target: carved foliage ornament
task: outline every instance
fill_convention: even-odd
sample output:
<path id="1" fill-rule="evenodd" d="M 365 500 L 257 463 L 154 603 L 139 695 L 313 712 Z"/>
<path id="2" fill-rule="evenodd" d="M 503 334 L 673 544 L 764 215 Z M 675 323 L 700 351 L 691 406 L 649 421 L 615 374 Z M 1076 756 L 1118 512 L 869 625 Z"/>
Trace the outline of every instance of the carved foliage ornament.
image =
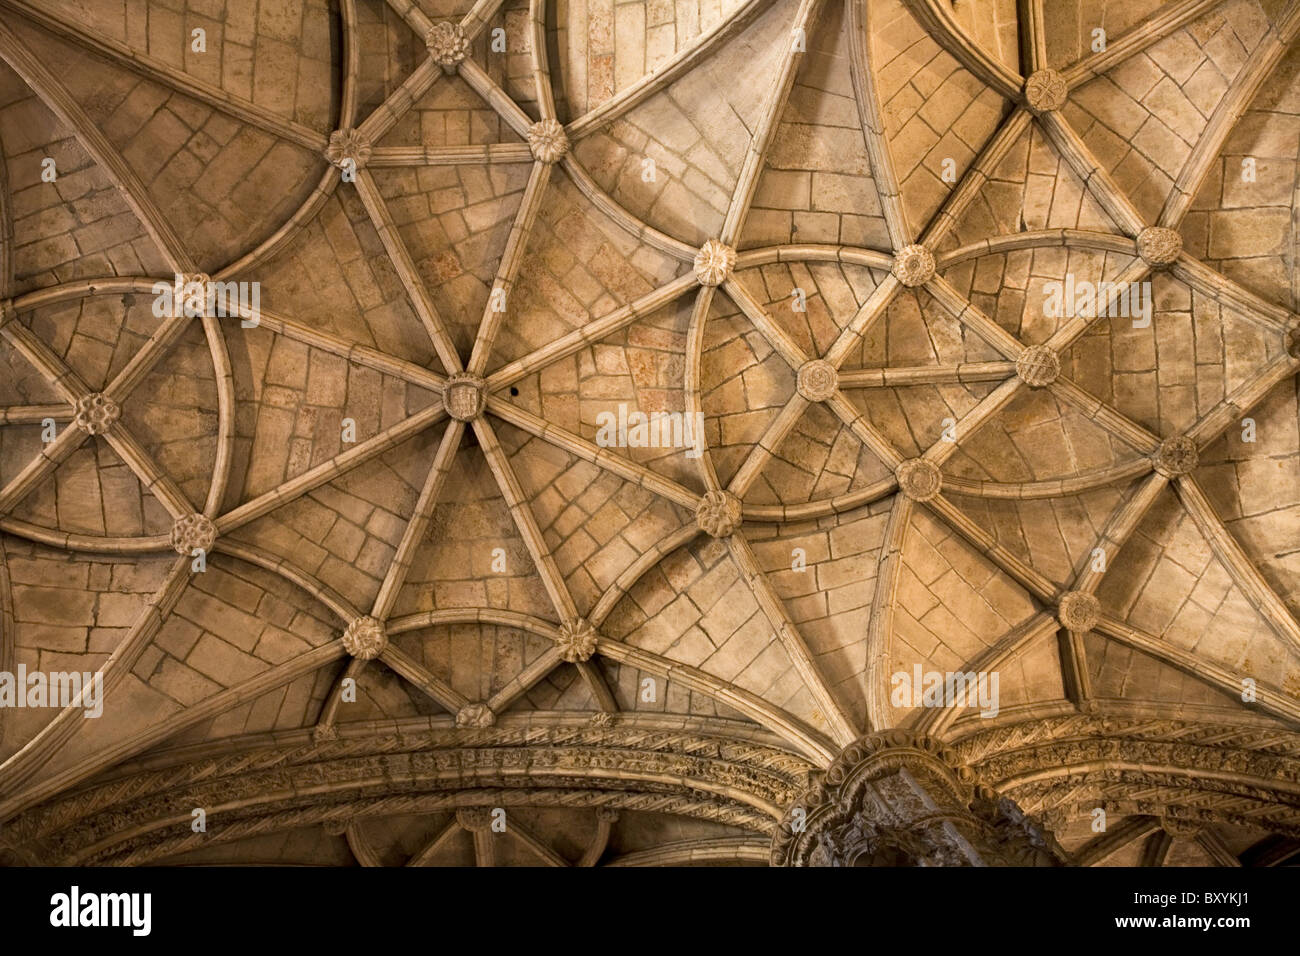
<path id="1" fill-rule="evenodd" d="M 596 648 L 598 636 L 592 625 L 583 618 L 561 624 L 557 645 L 563 660 L 570 663 L 578 663 L 590 659 Z"/>
<path id="2" fill-rule="evenodd" d="M 697 281 L 703 286 L 715 287 L 723 283 L 734 268 L 736 260 L 736 250 L 718 239 L 708 239 L 698 251 L 694 260 L 694 270 Z"/>
<path id="3" fill-rule="evenodd" d="M 697 505 L 696 514 L 697 525 L 706 533 L 715 538 L 727 537 L 734 533 L 740 525 L 742 517 L 742 506 L 739 498 L 734 494 L 725 490 L 714 490 L 706 493 Z"/>
<path id="4" fill-rule="evenodd" d="M 359 169 L 363 167 L 370 157 L 372 150 L 370 142 L 356 129 L 335 130 L 330 136 L 329 143 L 324 153 L 325 158 L 335 167 L 344 168 L 346 162 L 350 160 L 354 168 Z"/>
<path id="5" fill-rule="evenodd" d="M 384 624 L 372 616 L 362 616 L 352 621 L 344 632 L 342 639 L 344 647 L 350 655 L 359 660 L 371 660 L 378 657 L 387 646 L 388 640 Z"/>
<path id="6" fill-rule="evenodd" d="M 467 35 L 459 22 L 451 21 L 443 21 L 435 24 L 426 34 L 425 41 L 431 57 L 447 72 L 453 71 L 457 65 L 465 59 L 469 53 L 470 45 Z"/>
<path id="7" fill-rule="evenodd" d="M 537 161 L 547 164 L 553 164 L 562 159 L 569 149 L 569 143 L 563 125 L 553 119 L 545 119 L 531 125 L 527 133 L 527 138 L 532 154 Z"/>
<path id="8" fill-rule="evenodd" d="M 911 288 L 920 287 L 934 277 L 936 268 L 934 256 L 924 245 L 915 244 L 904 247 L 896 254 L 891 268 L 892 274 L 906 287 Z"/>
<path id="9" fill-rule="evenodd" d="M 810 402 L 823 402 L 833 397 L 838 387 L 838 374 L 836 368 L 829 362 L 822 359 L 814 359 L 803 364 L 798 370 L 796 386 L 800 396 Z"/>

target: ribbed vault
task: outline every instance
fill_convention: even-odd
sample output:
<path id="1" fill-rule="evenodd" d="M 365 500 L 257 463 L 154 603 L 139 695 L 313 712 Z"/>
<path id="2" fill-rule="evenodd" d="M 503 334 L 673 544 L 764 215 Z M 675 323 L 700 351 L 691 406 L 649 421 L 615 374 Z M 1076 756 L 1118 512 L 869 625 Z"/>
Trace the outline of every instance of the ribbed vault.
<path id="1" fill-rule="evenodd" d="M 756 0 L 607 4 L 594 0 L 287 0 L 122 7 L 0 0 L 0 284 L 0 671 L 102 671 L 104 716 L 87 721 L 80 707 L 0 710 L 0 857 L 11 863 L 760 864 L 785 812 L 858 737 L 899 727 L 943 741 L 981 780 L 1045 822 L 1077 863 L 1279 863 L 1291 856 L 1300 775 L 1300 416 L 1295 222 L 1300 179 L 1300 3 L 1268 0 L 1135 3 Z M 1000 713 L 895 703 L 892 676 L 916 670 L 998 673 Z M 694 446 L 609 445 L 599 423 L 619 407 L 702 418 Z M 258 282 L 257 310 L 157 313 L 158 280 L 206 292 L 215 283 Z M 1053 284 L 1101 286 L 1093 313 L 1046 309 Z M 1147 289 L 1147 315 L 1124 312 L 1132 287 Z"/>

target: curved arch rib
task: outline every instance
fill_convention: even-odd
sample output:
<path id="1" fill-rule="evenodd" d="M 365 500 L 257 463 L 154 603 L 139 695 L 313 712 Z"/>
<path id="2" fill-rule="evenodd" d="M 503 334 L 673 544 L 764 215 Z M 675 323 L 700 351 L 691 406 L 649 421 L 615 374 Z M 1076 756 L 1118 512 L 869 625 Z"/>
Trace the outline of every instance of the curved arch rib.
<path id="1" fill-rule="evenodd" d="M 293 121 L 145 54 L 61 13 L 47 4 L 25 0 L 0 0 L 0 6 L 6 7 L 55 34 L 134 72 L 140 76 L 204 103 L 228 115 L 318 154 L 327 144 L 327 135 Z"/>
<path id="2" fill-rule="evenodd" d="M 163 258 L 176 273 L 191 273 L 197 271 L 195 263 L 171 224 L 154 203 L 140 178 L 48 68 L 18 37 L 7 24 L 0 22 L 0 54 L 60 120 L 74 132 L 78 141 L 92 159 L 114 183 L 156 245 Z"/>
<path id="3" fill-rule="evenodd" d="M 837 747 L 818 732 L 807 727 L 791 715 L 771 705 L 758 696 L 729 684 L 698 669 L 677 663 L 654 653 L 602 636 L 597 645 L 598 653 L 612 660 L 676 681 L 693 691 L 697 691 L 737 711 L 752 720 L 772 730 L 822 767 L 828 766 L 838 751 Z"/>
<path id="4" fill-rule="evenodd" d="M 1015 100 L 1019 98 L 1024 82 L 1024 78 L 987 53 L 980 45 L 969 38 L 953 16 L 950 7 L 942 0 L 905 0 L 906 5 L 918 22 L 942 48 L 978 79 L 1005 98 Z"/>

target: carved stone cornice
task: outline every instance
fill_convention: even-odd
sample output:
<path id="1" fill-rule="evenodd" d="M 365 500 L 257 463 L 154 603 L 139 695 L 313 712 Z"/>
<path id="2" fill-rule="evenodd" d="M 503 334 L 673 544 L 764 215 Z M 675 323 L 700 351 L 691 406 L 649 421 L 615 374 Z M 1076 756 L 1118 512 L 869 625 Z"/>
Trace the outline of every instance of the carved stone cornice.
<path id="1" fill-rule="evenodd" d="M 1109 738 L 1121 738 L 1132 742 L 1165 741 L 1220 749 L 1229 748 L 1250 752 L 1261 757 L 1276 755 L 1300 759 L 1300 733 L 1285 729 L 1276 723 L 1229 724 L 1211 720 L 1194 721 L 1108 715 L 1073 715 L 1028 720 L 967 735 L 953 743 L 952 747 L 965 762 L 973 766 L 996 785 L 1000 777 L 986 769 L 986 764 L 997 755 L 1025 749 L 1041 743 L 1091 742 L 1100 749 Z"/>
<path id="2" fill-rule="evenodd" d="M 1229 780 L 1195 779 L 1175 773 L 1118 768 L 1096 768 L 1085 771 L 1076 771 L 1008 788 L 1008 793 L 1042 819 L 1064 822 L 1089 817 L 1097 807 L 1114 816 L 1141 815 L 1164 816 L 1207 827 L 1224 824 L 1268 831 L 1300 838 L 1300 807 L 1276 803 L 1276 794 L 1267 788 Z"/>
<path id="3" fill-rule="evenodd" d="M 1145 814 L 1179 818 L 1204 826 L 1216 823 L 1255 827 L 1300 836 L 1300 733 L 1268 725 L 1245 726 L 1206 722 L 1084 715 L 1023 722 L 974 734 L 955 743 L 954 750 L 991 784 L 1043 819 L 1064 821 L 1088 814 L 1097 807 L 1119 814 Z"/>
<path id="4" fill-rule="evenodd" d="M 5 842 L 19 859 L 30 855 L 44 862 L 108 862 L 122 856 L 156 858 L 150 847 L 176 840 L 196 846 L 231 827 L 225 839 L 333 818 L 331 809 L 351 805 L 353 815 L 418 812 L 478 802 L 471 794 L 491 791 L 509 795 L 510 805 L 602 805 L 593 795 L 617 793 L 629 798 L 615 805 L 637 808 L 636 796 L 683 801 L 683 812 L 767 833 L 781 811 L 807 783 L 811 765 L 789 753 L 764 744 L 682 732 L 651 731 L 615 725 L 559 728 L 494 728 L 338 739 L 288 748 L 253 748 L 121 777 L 28 811 L 5 824 Z M 208 811 L 208 833 L 192 835 L 189 826 L 194 807 Z"/>

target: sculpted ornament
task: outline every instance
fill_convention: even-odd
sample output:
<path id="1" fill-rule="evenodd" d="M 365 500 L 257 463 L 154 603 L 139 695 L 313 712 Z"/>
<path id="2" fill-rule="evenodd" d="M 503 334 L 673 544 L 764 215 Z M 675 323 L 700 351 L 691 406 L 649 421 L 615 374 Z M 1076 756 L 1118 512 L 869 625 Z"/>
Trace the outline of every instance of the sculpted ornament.
<path id="1" fill-rule="evenodd" d="M 172 292 L 171 304 L 172 314 L 178 316 L 201 317 L 209 313 L 209 298 L 212 282 L 209 274 L 200 272 L 180 274 L 176 276 Z"/>
<path id="2" fill-rule="evenodd" d="M 74 424 L 91 435 L 101 435 L 107 433 L 120 418 L 121 410 L 117 403 L 102 393 L 95 393 L 79 397 L 75 403 Z"/>
<path id="3" fill-rule="evenodd" d="M 700 500 L 696 510 L 696 520 L 699 528 L 714 538 L 724 538 L 734 533 L 741 524 L 742 516 L 742 505 L 740 500 L 734 493 L 724 490 L 708 491 Z"/>
<path id="4" fill-rule="evenodd" d="M 770 863 L 775 866 L 1061 866 L 1067 858 L 1050 834 L 1009 800 L 984 786 L 953 750 L 934 738 L 897 729 L 868 735 L 847 746 L 826 771 L 824 777 L 791 804 L 773 836 Z"/>
<path id="5" fill-rule="evenodd" d="M 313 741 L 318 744 L 331 742 L 339 739 L 339 735 L 336 726 L 332 725 L 321 725 L 314 728 L 312 733 Z"/>
<path id="6" fill-rule="evenodd" d="M 592 625 L 583 618 L 561 624 L 557 645 L 563 660 L 570 663 L 577 663 L 589 660 L 596 649 L 598 635 Z"/>
<path id="7" fill-rule="evenodd" d="M 1061 109 L 1067 101 L 1069 92 L 1068 85 L 1062 74 L 1053 69 L 1042 69 L 1031 74 L 1026 81 L 1024 90 L 1026 102 L 1032 112 L 1039 114 Z"/>
<path id="8" fill-rule="evenodd" d="M 459 825 L 466 830 L 472 832 L 484 832 L 490 830 L 492 821 L 492 810 L 487 807 L 461 807 L 456 810 L 456 818 Z"/>
<path id="9" fill-rule="evenodd" d="M 907 497 L 915 501 L 922 502 L 931 500 L 939 494 L 942 488 L 942 475 L 938 466 L 923 457 L 902 461 L 897 467 L 895 472 L 900 491 Z"/>
<path id="10" fill-rule="evenodd" d="M 1145 262 L 1154 267 L 1167 266 L 1176 261 L 1181 254 L 1183 246 L 1182 237 L 1177 231 L 1166 227 L 1151 226 L 1142 229 L 1137 238 L 1136 245 L 1138 254 Z"/>
<path id="11" fill-rule="evenodd" d="M 900 249 L 894 259 L 891 269 L 893 275 L 906 287 L 911 288 L 920 287 L 934 277 L 936 269 L 936 262 L 930 250 L 923 245 L 913 244 Z"/>
<path id="12" fill-rule="evenodd" d="M 1060 359 L 1055 351 L 1044 345 L 1035 345 L 1026 348 L 1016 360 L 1016 371 L 1019 378 L 1031 388 L 1041 388 L 1052 384 L 1060 375 Z"/>
<path id="13" fill-rule="evenodd" d="M 1081 591 L 1068 591 L 1061 597 L 1058 607 L 1058 620 L 1062 627 L 1074 632 L 1087 632 L 1095 627 L 1100 616 L 1100 602 L 1093 594 Z"/>
<path id="14" fill-rule="evenodd" d="M 356 129 L 332 131 L 324 156 L 335 167 L 344 168 L 345 162 L 350 160 L 356 170 L 362 168 L 370 158 L 372 147 L 368 140 Z"/>
<path id="15" fill-rule="evenodd" d="M 431 57 L 448 73 L 454 72 L 456 67 L 467 57 L 470 49 L 470 43 L 461 23 L 453 21 L 444 21 L 435 24 L 426 34 L 425 41 Z"/>
<path id="16" fill-rule="evenodd" d="M 838 387 L 838 373 L 834 365 L 822 359 L 814 359 L 803 364 L 798 370 L 796 385 L 799 395 L 807 401 L 815 403 L 826 401 L 834 396 Z"/>
<path id="17" fill-rule="evenodd" d="M 217 536 L 217 530 L 214 523 L 204 514 L 195 513 L 178 518 L 172 528 L 170 539 L 172 547 L 178 554 L 189 556 L 196 550 L 207 552 L 211 550 Z"/>
<path id="18" fill-rule="evenodd" d="M 734 248 L 725 244 L 718 239 L 708 239 L 698 251 L 694 260 L 694 270 L 697 281 L 703 286 L 716 287 L 726 280 L 735 266 L 736 252 Z"/>
<path id="19" fill-rule="evenodd" d="M 383 623 L 371 616 L 362 616 L 352 621 L 344 632 L 342 639 L 344 647 L 351 656 L 359 660 L 372 660 L 379 657 L 388 644 L 388 639 Z"/>
<path id="20" fill-rule="evenodd" d="M 457 373 L 447 377 L 443 390 L 443 401 L 449 415 L 458 421 L 469 422 L 478 417 L 484 410 L 486 403 L 486 386 L 483 379 L 469 373 Z"/>
<path id="21" fill-rule="evenodd" d="M 1163 441 L 1153 456 L 1153 461 L 1156 471 L 1168 478 L 1174 478 L 1191 473 L 1198 466 L 1199 454 L 1195 441 L 1186 436 L 1175 436 Z"/>
<path id="22" fill-rule="evenodd" d="M 537 161 L 547 164 L 553 164 L 562 159 L 569 149 L 570 145 L 562 124 L 553 119 L 546 119 L 531 125 L 527 133 L 527 138 L 532 154 Z"/>
<path id="23" fill-rule="evenodd" d="M 496 715 L 486 703 L 474 702 L 464 706 L 457 712 L 455 720 L 457 727 L 468 729 L 482 729 L 494 726 Z"/>
<path id="24" fill-rule="evenodd" d="M 1191 840 L 1201 833 L 1204 827 L 1200 821 L 1166 816 L 1161 818 L 1161 827 L 1171 836 Z"/>

